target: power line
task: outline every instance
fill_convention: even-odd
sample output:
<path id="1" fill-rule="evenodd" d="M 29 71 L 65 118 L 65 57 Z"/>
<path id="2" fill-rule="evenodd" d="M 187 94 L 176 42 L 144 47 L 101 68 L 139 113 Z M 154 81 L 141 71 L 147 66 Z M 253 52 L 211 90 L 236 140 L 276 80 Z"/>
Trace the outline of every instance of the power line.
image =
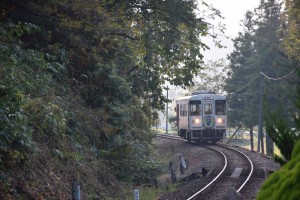
<path id="1" fill-rule="evenodd" d="M 264 150 L 263 133 L 263 127 L 262 108 L 262 102 L 263 84 L 263 76 L 270 80 L 278 81 L 283 79 L 289 76 L 295 72 L 298 67 L 299 69 L 300 65 L 295 68 L 289 73 L 279 78 L 275 78 L 267 76 L 267 75 L 262 72 L 261 72 L 257 75 L 250 81 L 245 85 L 236 91 L 229 94 L 233 94 L 236 93 L 240 91 L 246 87 L 251 83 L 259 76 L 260 76 L 259 98 L 259 110 L 258 135 L 258 147 L 257 149 L 259 153 L 260 151 L 260 146 L 262 150 L 263 155 L 264 154 Z M 266 133 L 267 147 L 267 154 L 271 153 L 268 150 L 270 148 L 274 149 L 273 148 L 275 147 L 272 147 L 273 144 L 268 135 L 268 133 Z M 271 147 L 270 144 L 270 143 L 272 143 Z M 272 151 L 271 154 L 273 155 Z"/>
<path id="2" fill-rule="evenodd" d="M 257 75 L 251 80 L 246 84 L 245 85 L 234 92 L 228 94 L 230 95 L 234 94 L 240 91 L 245 88 L 257 78 L 260 74 Z"/>
<path id="3" fill-rule="evenodd" d="M 257 75 L 251 80 L 242 87 L 235 91 L 236 92 L 229 93 L 229 95 L 231 95 L 237 93 L 245 88 L 251 83 L 261 74 L 265 77 L 270 80 L 272 80 L 276 81 L 281 80 L 285 78 L 286 78 L 294 73 L 300 66 L 297 66 L 297 67 L 292 70 L 292 71 L 285 75 L 281 77 L 277 78 L 270 77 L 268 76 L 262 72 L 261 72 Z"/>
<path id="4" fill-rule="evenodd" d="M 279 78 L 273 78 L 268 76 L 262 72 L 261 73 L 263 76 L 270 80 L 272 80 L 276 81 L 281 80 L 289 76 L 295 72 L 297 68 L 298 70 L 299 66 L 298 66 L 295 68 L 289 73 Z"/>

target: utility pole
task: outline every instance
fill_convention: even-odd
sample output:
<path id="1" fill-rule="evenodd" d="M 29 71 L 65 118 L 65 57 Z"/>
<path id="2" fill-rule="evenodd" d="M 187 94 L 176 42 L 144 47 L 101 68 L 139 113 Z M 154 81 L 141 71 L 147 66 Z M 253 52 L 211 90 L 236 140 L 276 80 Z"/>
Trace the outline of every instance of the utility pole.
<path id="1" fill-rule="evenodd" d="M 168 90 L 169 90 L 168 86 L 165 88 L 167 92 L 167 97 L 166 110 L 166 134 L 168 134 Z"/>
<path id="2" fill-rule="evenodd" d="M 258 146 L 257 151 L 260 152 L 260 145 L 261 147 L 261 151 L 263 155 L 264 153 L 264 149 L 263 134 L 263 130 L 262 125 L 263 127 L 262 109 L 262 101 L 263 85 L 263 75 L 261 72 L 260 77 L 260 81 L 259 98 L 259 114 L 258 131 Z"/>

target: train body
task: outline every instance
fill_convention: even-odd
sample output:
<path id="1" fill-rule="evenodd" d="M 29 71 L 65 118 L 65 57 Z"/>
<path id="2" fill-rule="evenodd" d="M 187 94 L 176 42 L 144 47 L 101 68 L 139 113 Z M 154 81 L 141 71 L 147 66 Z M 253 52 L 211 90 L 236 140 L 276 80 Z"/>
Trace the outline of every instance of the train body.
<path id="1" fill-rule="evenodd" d="M 209 141 L 214 143 L 220 140 L 224 137 L 226 133 L 227 123 L 227 110 L 226 97 L 222 95 L 209 92 L 194 92 L 191 96 L 187 96 L 176 99 L 176 108 L 177 120 L 178 134 L 179 136 L 188 140 L 188 142 L 195 141 Z"/>

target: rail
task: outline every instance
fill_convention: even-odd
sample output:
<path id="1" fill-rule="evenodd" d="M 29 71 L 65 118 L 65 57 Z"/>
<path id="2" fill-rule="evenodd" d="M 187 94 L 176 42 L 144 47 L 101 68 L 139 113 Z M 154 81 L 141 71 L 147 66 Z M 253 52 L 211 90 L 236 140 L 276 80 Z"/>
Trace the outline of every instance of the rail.
<path id="1" fill-rule="evenodd" d="M 203 192 L 208 188 L 214 183 L 218 180 L 218 179 L 224 172 L 227 167 L 228 163 L 226 155 L 222 152 L 218 150 L 213 148 L 206 145 L 203 145 L 206 147 L 211 149 L 212 150 L 216 151 L 222 155 L 224 159 L 224 166 L 220 173 L 209 183 L 204 187 L 195 193 L 190 197 L 186 200 L 191 200 L 195 198 Z M 250 172 L 246 179 L 242 184 L 236 191 L 238 193 L 242 190 L 253 174 L 254 168 L 253 164 L 250 158 L 244 153 L 236 149 L 224 145 L 220 145 L 220 143 L 218 146 L 229 149 L 233 151 L 237 152 L 241 154 L 246 158 L 250 165 Z M 158 134 L 157 136 L 171 139 L 183 141 L 188 141 L 177 136 L 166 135 Z"/>

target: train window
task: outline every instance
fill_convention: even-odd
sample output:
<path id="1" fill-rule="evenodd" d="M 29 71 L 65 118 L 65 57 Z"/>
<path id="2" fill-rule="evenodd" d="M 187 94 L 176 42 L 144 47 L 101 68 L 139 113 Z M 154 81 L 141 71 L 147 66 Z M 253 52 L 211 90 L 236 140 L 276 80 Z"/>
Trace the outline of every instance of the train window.
<path id="1" fill-rule="evenodd" d="M 201 101 L 192 102 L 191 100 L 190 105 L 190 112 L 191 114 L 189 115 L 194 116 L 201 115 Z"/>
<path id="2" fill-rule="evenodd" d="M 184 105 L 180 104 L 180 116 L 183 116 L 183 106 Z"/>
<path id="3" fill-rule="evenodd" d="M 219 115 L 226 115 L 226 101 L 224 100 L 216 100 L 215 102 L 216 114 Z"/>
<path id="4" fill-rule="evenodd" d="M 183 116 L 187 116 L 187 108 L 185 103 L 183 106 Z"/>
<path id="5" fill-rule="evenodd" d="M 207 114 L 212 114 L 212 104 L 210 103 L 205 103 L 204 106 L 204 113 Z"/>
<path id="6" fill-rule="evenodd" d="M 179 111 L 180 115 L 181 116 L 187 116 L 187 111 L 186 104 L 180 104 L 180 113 Z"/>

